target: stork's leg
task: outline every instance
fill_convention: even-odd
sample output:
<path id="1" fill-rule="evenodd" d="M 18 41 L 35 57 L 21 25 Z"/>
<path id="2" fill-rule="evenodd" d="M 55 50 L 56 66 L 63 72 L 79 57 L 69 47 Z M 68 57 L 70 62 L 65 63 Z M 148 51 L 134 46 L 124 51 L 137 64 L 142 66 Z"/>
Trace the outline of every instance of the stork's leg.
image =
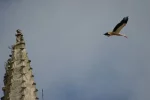
<path id="1" fill-rule="evenodd" d="M 114 34 L 117 36 L 125 36 L 123 37 L 127 38 L 127 36 L 123 34 L 119 33 L 120 34 Z"/>
<path id="2" fill-rule="evenodd" d="M 120 34 L 120 36 L 124 36 L 126 38 L 128 37 L 124 34 Z"/>
<path id="3" fill-rule="evenodd" d="M 123 37 L 127 38 L 129 37 L 125 36 Z"/>

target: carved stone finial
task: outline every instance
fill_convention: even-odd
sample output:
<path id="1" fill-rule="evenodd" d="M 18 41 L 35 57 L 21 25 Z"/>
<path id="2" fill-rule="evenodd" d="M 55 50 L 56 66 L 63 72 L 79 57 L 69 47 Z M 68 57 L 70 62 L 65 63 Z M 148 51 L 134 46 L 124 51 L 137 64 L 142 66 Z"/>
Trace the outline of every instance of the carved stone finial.
<path id="1" fill-rule="evenodd" d="M 18 29 L 15 31 L 17 32 L 16 36 L 21 36 L 19 35 L 23 36 L 21 31 L 22 30 Z"/>
<path id="2" fill-rule="evenodd" d="M 16 41 L 17 43 L 20 42 L 24 41 L 23 36 L 23 35 L 20 29 L 16 30 L 17 33 L 16 34 Z"/>
<path id="3" fill-rule="evenodd" d="M 18 33 L 22 33 L 20 29 L 17 29 L 16 32 Z"/>

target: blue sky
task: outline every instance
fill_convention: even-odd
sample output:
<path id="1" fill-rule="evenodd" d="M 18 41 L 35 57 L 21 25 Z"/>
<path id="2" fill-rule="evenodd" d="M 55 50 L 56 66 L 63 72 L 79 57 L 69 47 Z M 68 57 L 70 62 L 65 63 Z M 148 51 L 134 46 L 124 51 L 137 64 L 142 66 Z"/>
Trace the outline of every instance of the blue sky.
<path id="1" fill-rule="evenodd" d="M 150 48 L 149 44 L 150 40 L 150 18 L 149 7 L 150 1 L 148 0 L 0 0 L 0 56 L 0 87 L 3 87 L 3 77 L 5 72 L 4 67 L 4 62 L 7 60 L 10 53 L 9 46 L 15 43 L 15 32 L 18 28 L 23 31 L 29 58 L 32 60 L 31 64 L 39 92 L 39 98 L 41 98 L 41 89 L 44 88 L 44 96 L 45 100 L 150 100 L 150 77 Z M 121 37 L 105 37 L 103 34 L 108 31 L 111 31 L 118 22 L 125 16 L 129 16 L 129 21 L 126 27 L 121 31 L 128 36 L 128 39 Z M 4 95 L 0 89 L 0 96 Z"/>

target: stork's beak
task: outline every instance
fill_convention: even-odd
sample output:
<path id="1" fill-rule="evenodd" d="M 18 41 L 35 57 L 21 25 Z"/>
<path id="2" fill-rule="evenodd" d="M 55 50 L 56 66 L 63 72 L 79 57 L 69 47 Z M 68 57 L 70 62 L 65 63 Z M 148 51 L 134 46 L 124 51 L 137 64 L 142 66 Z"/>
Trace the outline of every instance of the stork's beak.
<path id="1" fill-rule="evenodd" d="M 106 34 L 102 34 L 109 37 L 110 35 L 108 33 L 104 33 Z"/>

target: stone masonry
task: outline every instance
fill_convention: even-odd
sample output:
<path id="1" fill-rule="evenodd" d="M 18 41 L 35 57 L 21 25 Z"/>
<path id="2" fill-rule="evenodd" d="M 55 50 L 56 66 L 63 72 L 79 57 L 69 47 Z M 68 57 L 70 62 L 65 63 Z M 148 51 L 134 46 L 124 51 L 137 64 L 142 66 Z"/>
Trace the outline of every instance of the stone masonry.
<path id="1" fill-rule="evenodd" d="M 2 100 L 38 100 L 37 94 L 36 83 L 34 81 L 34 75 L 32 73 L 32 69 L 30 65 L 31 60 L 29 60 L 25 47 L 25 43 L 22 32 L 18 29 L 16 32 L 17 32 L 16 37 L 16 41 L 15 45 L 12 46 L 11 49 L 12 54 L 8 56 L 10 57 L 5 64 L 5 68 L 6 72 L 4 76 L 4 87 L 2 88 L 4 95 L 1 99 Z"/>

